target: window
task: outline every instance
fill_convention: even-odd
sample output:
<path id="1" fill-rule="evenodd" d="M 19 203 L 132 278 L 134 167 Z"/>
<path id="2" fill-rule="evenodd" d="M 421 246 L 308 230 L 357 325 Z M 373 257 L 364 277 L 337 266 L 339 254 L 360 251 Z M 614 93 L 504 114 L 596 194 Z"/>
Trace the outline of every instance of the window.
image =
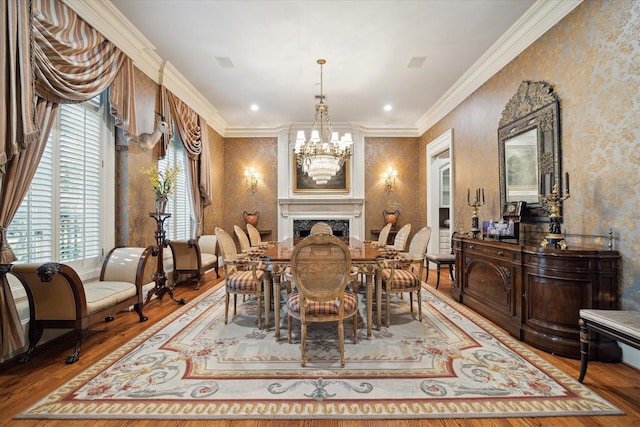
<path id="1" fill-rule="evenodd" d="M 165 221 L 165 228 L 167 239 L 172 240 L 183 240 L 191 238 L 191 210 L 190 192 L 188 186 L 189 181 L 187 178 L 186 155 L 183 146 L 179 139 L 178 133 L 174 127 L 173 137 L 168 147 L 165 158 L 158 161 L 158 168 L 159 170 L 180 165 L 182 172 L 177 175 L 175 190 L 169 198 L 166 211 L 172 216 Z"/>
<path id="2" fill-rule="evenodd" d="M 20 262 L 61 262 L 70 264 L 79 271 L 93 269 L 100 264 L 105 248 L 113 246 L 113 214 L 107 214 L 106 205 L 113 206 L 113 172 L 106 172 L 108 166 L 113 170 L 114 144 L 104 141 L 114 141 L 108 127 L 111 121 L 106 112 L 100 95 L 82 104 L 65 104 L 60 107 L 41 160 L 29 190 L 8 230 L 8 241 Z"/>

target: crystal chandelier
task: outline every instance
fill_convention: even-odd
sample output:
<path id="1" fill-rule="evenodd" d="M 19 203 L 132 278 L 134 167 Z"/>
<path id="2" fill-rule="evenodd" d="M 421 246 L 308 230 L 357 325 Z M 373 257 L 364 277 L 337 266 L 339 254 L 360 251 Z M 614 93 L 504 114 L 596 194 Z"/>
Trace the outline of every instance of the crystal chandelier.
<path id="1" fill-rule="evenodd" d="M 298 166 L 318 184 L 326 184 L 341 168 L 351 155 L 351 146 L 353 142 L 350 133 L 346 133 L 339 139 L 338 132 L 334 132 L 328 114 L 328 105 L 324 104 L 323 85 L 323 66 L 326 62 L 323 58 L 316 61 L 320 66 L 320 101 L 315 108 L 315 116 L 309 140 L 307 140 L 304 131 L 298 131 L 295 146 L 295 152 Z"/>

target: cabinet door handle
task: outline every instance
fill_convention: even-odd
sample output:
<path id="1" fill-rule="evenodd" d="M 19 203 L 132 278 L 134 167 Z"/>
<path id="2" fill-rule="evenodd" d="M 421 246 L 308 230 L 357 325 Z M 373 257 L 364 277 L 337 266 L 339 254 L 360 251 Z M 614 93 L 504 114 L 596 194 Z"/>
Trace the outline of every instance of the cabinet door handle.
<path id="1" fill-rule="evenodd" d="M 522 297 L 525 301 L 527 298 L 527 294 L 525 291 L 522 295 Z"/>
<path id="2" fill-rule="evenodd" d="M 469 245 L 469 249 L 474 249 L 474 245 Z"/>
<path id="3" fill-rule="evenodd" d="M 502 251 L 498 251 L 498 253 L 496 253 L 500 256 L 503 256 L 504 254 L 504 252 Z"/>

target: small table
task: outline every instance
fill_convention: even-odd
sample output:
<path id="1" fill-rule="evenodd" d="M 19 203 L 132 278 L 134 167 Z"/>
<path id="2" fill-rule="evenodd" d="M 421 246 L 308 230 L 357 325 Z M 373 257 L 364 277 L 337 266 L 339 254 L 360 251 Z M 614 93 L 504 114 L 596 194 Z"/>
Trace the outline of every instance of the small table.
<path id="1" fill-rule="evenodd" d="M 377 269 L 376 260 L 380 255 L 377 249 L 371 245 L 354 238 L 347 238 L 346 241 L 349 247 L 352 258 L 352 265 L 357 266 L 366 278 L 366 305 L 367 327 L 367 338 L 371 340 L 372 332 L 372 323 L 374 275 Z M 281 287 L 281 277 L 287 265 L 291 264 L 291 257 L 294 246 L 300 238 L 289 238 L 270 247 L 264 256 L 270 259 L 272 267 L 272 274 L 275 285 L 274 306 L 275 336 L 276 342 L 280 337 L 280 306 L 279 295 Z M 271 294 L 269 287 L 265 291 L 265 306 L 270 308 Z M 265 325 L 266 330 L 269 330 L 270 323 L 268 314 Z M 378 298 L 378 312 L 380 309 L 380 298 Z M 378 330 L 380 330 L 380 322 L 377 323 Z"/>

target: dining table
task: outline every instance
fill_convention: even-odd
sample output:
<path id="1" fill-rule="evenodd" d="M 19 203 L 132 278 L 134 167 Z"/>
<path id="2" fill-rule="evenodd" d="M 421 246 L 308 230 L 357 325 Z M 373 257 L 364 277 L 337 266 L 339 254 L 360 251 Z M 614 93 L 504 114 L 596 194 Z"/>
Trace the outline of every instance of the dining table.
<path id="1" fill-rule="evenodd" d="M 352 266 L 358 267 L 358 274 L 362 273 L 365 278 L 367 339 L 371 339 L 372 334 L 373 300 L 374 280 L 377 267 L 377 260 L 381 255 L 381 249 L 376 244 L 369 241 L 365 241 L 352 237 L 342 238 L 348 246 L 351 254 Z M 292 237 L 279 242 L 272 242 L 262 256 L 271 267 L 271 275 L 273 279 L 274 299 L 274 324 L 276 341 L 280 340 L 280 297 L 283 273 L 291 263 L 292 252 L 295 246 L 303 237 Z M 271 287 L 267 286 L 265 290 L 265 306 L 270 308 L 271 300 Z M 266 315 L 265 329 L 270 330 L 270 320 Z M 380 318 L 378 314 L 378 331 L 380 328 Z M 379 303 L 377 309 L 380 313 L 381 307 Z"/>

